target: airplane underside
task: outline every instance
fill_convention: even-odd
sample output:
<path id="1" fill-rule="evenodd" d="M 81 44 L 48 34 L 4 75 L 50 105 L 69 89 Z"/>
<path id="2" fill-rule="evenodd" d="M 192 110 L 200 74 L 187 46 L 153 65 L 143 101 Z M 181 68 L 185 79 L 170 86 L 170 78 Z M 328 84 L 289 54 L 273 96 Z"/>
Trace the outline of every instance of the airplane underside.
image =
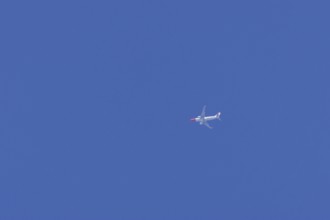
<path id="1" fill-rule="evenodd" d="M 204 106 L 202 111 L 201 115 L 195 118 L 193 118 L 190 120 L 197 122 L 201 125 L 205 125 L 207 127 L 211 129 L 212 127 L 208 124 L 208 120 L 209 121 L 217 119 L 220 120 L 220 114 L 222 113 L 218 112 L 216 115 L 212 116 L 205 116 L 205 110 L 206 106 Z"/>

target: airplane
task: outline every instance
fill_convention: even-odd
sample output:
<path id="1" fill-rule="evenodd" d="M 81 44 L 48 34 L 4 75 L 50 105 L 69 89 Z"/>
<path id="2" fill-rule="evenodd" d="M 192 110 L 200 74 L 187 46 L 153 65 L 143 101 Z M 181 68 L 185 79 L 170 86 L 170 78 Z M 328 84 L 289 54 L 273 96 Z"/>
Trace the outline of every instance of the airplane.
<path id="1" fill-rule="evenodd" d="M 190 120 L 195 122 L 199 122 L 200 125 L 204 125 L 209 128 L 212 129 L 212 127 L 208 124 L 208 120 L 209 121 L 217 119 L 220 120 L 221 111 L 220 113 L 219 111 L 216 115 L 212 116 L 205 116 L 205 113 L 206 105 L 204 105 L 202 111 L 201 115 L 191 119 Z"/>

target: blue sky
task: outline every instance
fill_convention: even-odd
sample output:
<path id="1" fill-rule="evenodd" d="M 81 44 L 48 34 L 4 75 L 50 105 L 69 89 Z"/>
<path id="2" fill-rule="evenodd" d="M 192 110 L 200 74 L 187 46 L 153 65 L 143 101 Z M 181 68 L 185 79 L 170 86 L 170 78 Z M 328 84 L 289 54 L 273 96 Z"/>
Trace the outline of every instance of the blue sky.
<path id="1" fill-rule="evenodd" d="M 329 65 L 330 37 L 328 3 L 324 1 L 134 1 L 1 1 L 0 6 L 1 41 L 0 56 L 0 195 L 0 219 L 255 219 L 330 219 L 330 189 L 330 137 Z M 222 112 L 222 122 L 211 122 L 214 129 L 210 130 L 188 120 L 200 113 L 203 105 L 207 105 L 207 114 Z"/>

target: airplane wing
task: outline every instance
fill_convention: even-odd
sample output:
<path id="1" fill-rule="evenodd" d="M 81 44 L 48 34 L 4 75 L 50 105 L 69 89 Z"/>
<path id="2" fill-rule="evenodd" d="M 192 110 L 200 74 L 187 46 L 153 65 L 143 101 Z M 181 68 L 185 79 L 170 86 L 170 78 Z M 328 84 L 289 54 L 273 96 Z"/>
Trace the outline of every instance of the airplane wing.
<path id="1" fill-rule="evenodd" d="M 203 124 L 210 129 L 212 129 L 212 127 L 205 121 Z"/>
<path id="2" fill-rule="evenodd" d="M 204 118 L 205 116 L 206 105 L 204 105 L 203 108 L 202 112 L 200 116 L 202 117 L 200 118 Z"/>

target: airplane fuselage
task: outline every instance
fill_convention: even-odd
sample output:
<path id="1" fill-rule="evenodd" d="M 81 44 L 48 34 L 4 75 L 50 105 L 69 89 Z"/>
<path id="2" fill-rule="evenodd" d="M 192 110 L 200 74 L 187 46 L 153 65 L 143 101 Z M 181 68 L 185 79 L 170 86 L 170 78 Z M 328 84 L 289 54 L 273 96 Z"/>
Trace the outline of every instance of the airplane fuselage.
<path id="1" fill-rule="evenodd" d="M 220 114 L 221 114 L 220 112 L 215 115 L 213 116 L 206 116 L 204 117 L 198 116 L 195 118 L 191 119 L 192 121 L 199 122 L 201 124 L 203 124 L 205 122 L 217 119 L 220 119 Z"/>
<path id="2" fill-rule="evenodd" d="M 211 121 L 212 120 L 218 119 L 218 116 L 216 115 L 214 116 L 207 116 L 203 118 L 199 117 L 196 117 L 195 120 L 197 122 Z"/>

